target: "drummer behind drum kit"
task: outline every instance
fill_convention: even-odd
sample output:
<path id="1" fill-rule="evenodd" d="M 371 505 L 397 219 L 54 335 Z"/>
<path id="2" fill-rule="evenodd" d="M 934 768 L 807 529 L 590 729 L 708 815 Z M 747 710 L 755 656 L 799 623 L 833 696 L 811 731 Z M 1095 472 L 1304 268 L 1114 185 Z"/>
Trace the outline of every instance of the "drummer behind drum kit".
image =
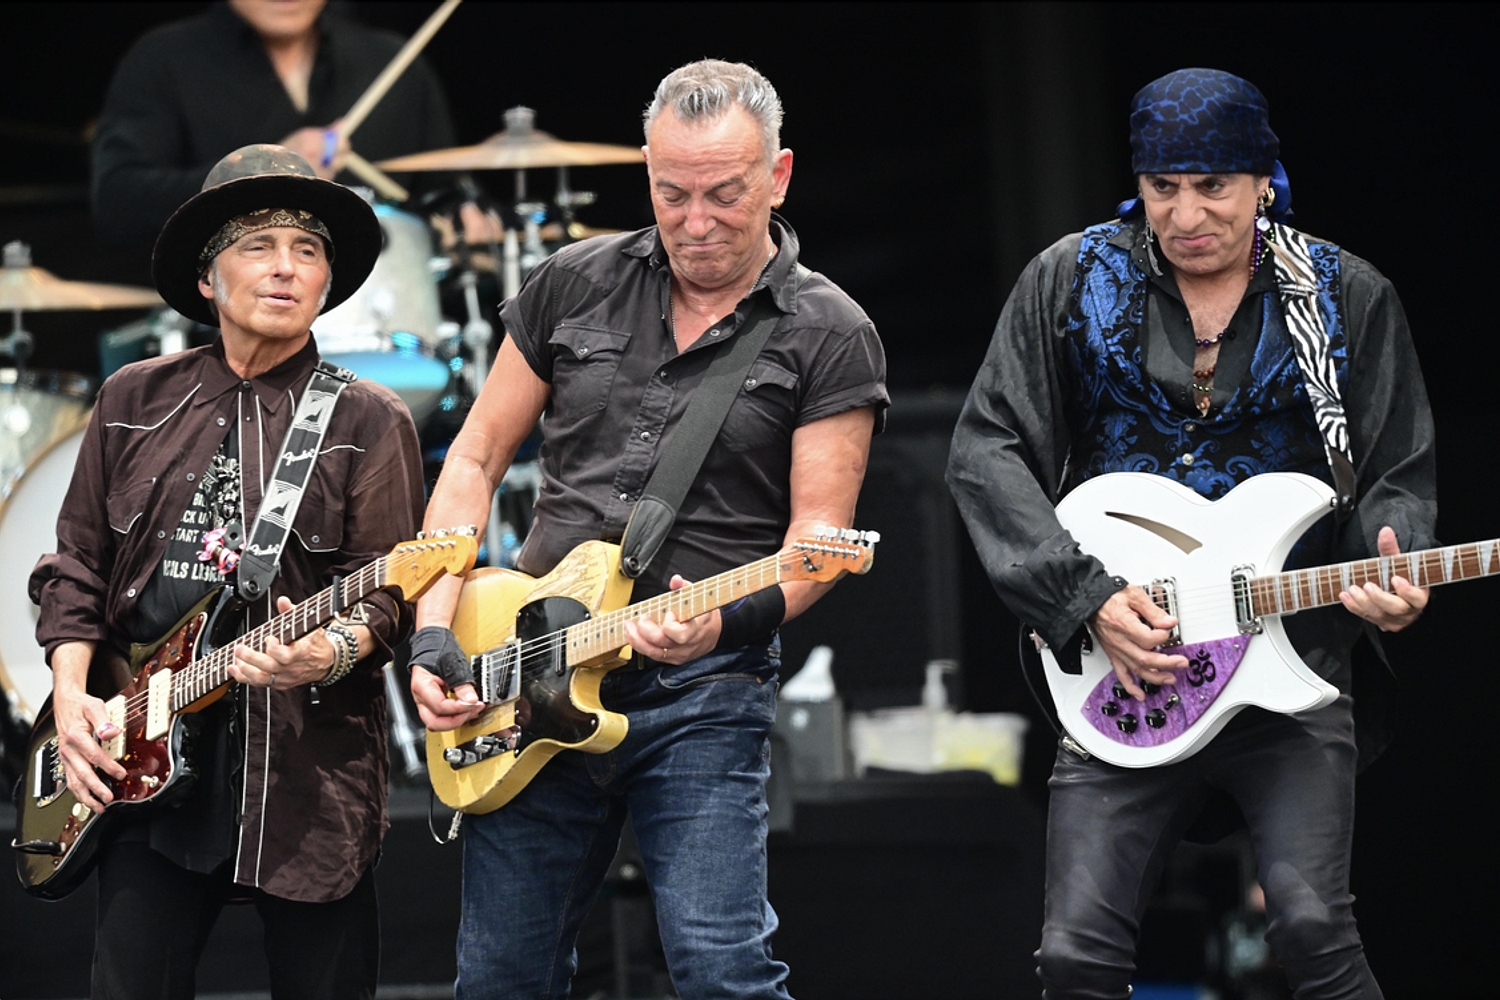
<path id="1" fill-rule="evenodd" d="M 352 298 L 321 316 L 313 326 L 323 357 L 394 390 L 408 406 L 420 430 L 442 409 L 458 419 L 484 383 L 495 343 L 494 331 L 480 304 L 480 277 L 497 282 L 504 298 L 518 293 L 522 278 L 557 245 L 617 230 L 591 229 L 576 221 L 574 209 L 592 202 L 593 195 L 569 188 L 568 167 L 643 162 L 639 147 L 564 141 L 533 128 L 534 112 L 518 107 L 505 112 L 506 129 L 482 143 L 384 161 L 379 167 L 395 172 L 515 169 L 515 201 L 510 225 L 483 227 L 479 240 L 438 216 L 430 222 L 384 202 L 374 205 L 386 241 L 370 278 Z M 69 482 L 96 386 L 85 375 L 25 369 L 33 341 L 20 322 L 24 311 L 161 307 L 149 317 L 101 336 L 100 347 L 104 375 L 148 353 L 168 353 L 188 347 L 192 323 L 164 307 L 153 289 L 66 281 L 31 265 L 28 248 L 16 242 L 5 246 L 5 267 L 0 279 L 0 308 L 13 314 L 12 331 L 0 339 L 0 350 L 15 366 L 0 369 L 0 742 L 0 772 L 19 755 L 34 717 L 51 690 L 51 676 L 33 636 L 37 613 L 26 592 L 26 579 L 40 556 L 55 549 L 54 524 Z M 517 462 L 498 492 L 487 532 L 490 564 L 509 566 L 528 527 L 540 476 L 534 462 Z M 556 167 L 558 184 L 551 205 L 527 199 L 526 170 Z M 439 280 L 448 278 L 461 292 L 464 323 L 443 318 Z M 465 176 L 459 185 L 462 202 L 485 205 L 477 186 Z M 435 235 L 452 232 L 454 245 L 441 255 Z"/>

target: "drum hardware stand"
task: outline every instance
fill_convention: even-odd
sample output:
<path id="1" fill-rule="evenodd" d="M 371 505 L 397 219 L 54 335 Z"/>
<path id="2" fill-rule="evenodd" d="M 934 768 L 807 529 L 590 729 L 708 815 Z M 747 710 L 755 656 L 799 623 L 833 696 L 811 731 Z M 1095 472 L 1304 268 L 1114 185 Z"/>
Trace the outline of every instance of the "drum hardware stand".
<path id="1" fill-rule="evenodd" d="M 22 323 L 22 308 L 18 303 L 12 310 L 13 323 L 11 332 L 0 340 L 0 354 L 12 358 L 17 371 L 23 370 L 34 349 L 34 339 L 30 333 L 24 330 Z M 30 246 L 20 241 L 13 241 L 4 245 L 3 254 L 4 267 L 8 272 L 23 273 L 32 266 Z"/>
<path id="2" fill-rule="evenodd" d="M 156 338 L 158 346 L 158 357 L 182 352 L 189 347 L 188 334 L 193 322 L 172 309 L 166 309 L 152 320 L 152 331 Z"/>
<path id="3" fill-rule="evenodd" d="M 557 181 L 554 201 L 561 213 L 564 231 L 568 240 L 576 240 L 581 237 L 577 229 L 574 208 L 594 204 L 597 197 L 595 192 L 571 190 L 569 179 L 569 167 L 560 165 L 557 169 Z"/>
<path id="4" fill-rule="evenodd" d="M 425 744 L 424 728 L 414 723 L 402 692 L 394 663 L 387 663 L 382 670 L 389 704 L 392 734 L 401 752 L 407 777 L 415 779 L 425 775 L 426 767 L 422 751 Z"/>
<path id="5" fill-rule="evenodd" d="M 490 349 L 495 340 L 493 326 L 483 315 L 478 296 L 478 273 L 473 263 L 466 233 L 462 232 L 461 225 L 457 245 L 460 265 L 459 284 L 463 291 L 467 319 L 462 328 L 462 342 L 470 357 L 464 371 L 473 397 L 477 400 L 488 377 Z M 500 541 L 504 531 L 500 511 L 500 490 L 492 496 L 485 535 L 489 565 L 499 566 L 501 555 Z M 519 279 L 517 275 L 514 291 L 510 286 L 511 264 L 515 257 L 515 227 L 507 227 L 505 234 L 505 297 L 513 296 L 519 289 Z M 464 196 L 482 209 L 485 205 L 482 193 L 470 178 L 465 178 L 459 183 Z M 498 249 L 491 238 L 492 255 Z"/>
<path id="6" fill-rule="evenodd" d="M 546 218 L 547 205 L 542 202 L 520 202 L 514 207 L 524 226 L 524 249 L 517 260 L 521 272 L 528 273 L 546 258 L 547 252 L 541 240 L 540 231 L 541 224 Z"/>

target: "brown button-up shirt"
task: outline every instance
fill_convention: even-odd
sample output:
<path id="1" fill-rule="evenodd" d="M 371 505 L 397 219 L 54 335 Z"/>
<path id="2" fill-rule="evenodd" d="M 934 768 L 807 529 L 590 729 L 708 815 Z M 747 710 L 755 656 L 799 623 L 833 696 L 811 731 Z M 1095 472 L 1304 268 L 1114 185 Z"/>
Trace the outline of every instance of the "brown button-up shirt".
<path id="1" fill-rule="evenodd" d="M 228 367 L 219 344 L 128 366 L 101 387 L 57 525 L 58 551 L 42 557 L 30 579 L 30 594 L 41 607 L 36 636 L 49 655 L 63 642 L 85 640 L 118 645 L 161 638 L 134 634 L 136 602 L 161 560 L 199 478 L 231 428 L 238 428 L 244 523 L 252 524 L 302 392 L 318 356 L 312 340 L 297 356 L 253 380 L 242 380 Z M 386 825 L 387 723 L 380 655 L 373 655 L 312 705 L 308 689 L 249 689 L 235 737 L 243 763 L 237 835 L 221 838 L 233 851 L 236 881 L 288 899 L 317 902 L 342 898 L 373 863 Z M 270 618 L 278 595 L 301 601 L 381 556 L 416 532 L 423 502 L 419 446 L 409 413 L 394 392 L 361 380 L 347 387 L 339 399 L 268 598 L 249 608 L 250 625 Z M 411 606 L 383 593 L 366 600 L 370 630 L 385 654 L 410 626 Z M 200 852 L 173 860 L 199 870 L 214 862 Z M 222 771 L 199 780 L 224 782 Z"/>

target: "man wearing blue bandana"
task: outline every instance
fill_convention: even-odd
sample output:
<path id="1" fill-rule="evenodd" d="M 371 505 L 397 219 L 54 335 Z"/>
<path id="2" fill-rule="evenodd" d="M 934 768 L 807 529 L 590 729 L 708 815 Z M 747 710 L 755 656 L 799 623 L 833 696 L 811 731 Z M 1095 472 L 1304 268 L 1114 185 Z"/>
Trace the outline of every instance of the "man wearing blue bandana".
<path id="1" fill-rule="evenodd" d="M 1157 473 L 1213 500 L 1260 472 L 1304 472 L 1334 486 L 1340 509 L 1308 530 L 1291 557 L 1305 566 L 1431 546 L 1436 511 L 1432 419 L 1404 314 L 1391 284 L 1361 258 L 1286 226 L 1292 195 L 1264 98 L 1251 83 L 1217 70 L 1185 69 L 1163 76 L 1136 93 L 1129 122 L 1138 197 L 1121 205 L 1119 218 L 1062 239 L 1031 262 L 1008 300 L 959 422 L 950 459 L 948 480 L 986 570 L 1001 597 L 1065 663 L 1088 633 L 1108 656 L 1126 699 L 1177 681 L 1188 659 L 1162 652 L 1175 619 L 1078 545 L 1052 512 L 1058 500 L 1091 476 L 1122 471 Z M 1397 631 L 1418 618 L 1428 594 L 1398 577 L 1392 592 L 1346 584 L 1336 605 L 1288 617 L 1286 630 L 1305 662 L 1340 693 L 1330 705 L 1291 716 L 1245 708 L 1196 754 L 1154 768 L 1119 767 L 1089 755 L 1069 736 L 1061 741 L 1051 783 L 1046 914 L 1038 960 L 1046 998 L 1127 998 L 1140 919 L 1171 852 L 1209 803 L 1231 798 L 1250 828 L 1269 917 L 1268 939 L 1298 998 L 1380 997 L 1352 917 L 1349 872 L 1356 766 L 1379 749 L 1361 713 L 1360 746 L 1355 745 L 1354 694 L 1369 703 L 1374 679 L 1354 678 L 1350 650 L 1363 631 Z"/>

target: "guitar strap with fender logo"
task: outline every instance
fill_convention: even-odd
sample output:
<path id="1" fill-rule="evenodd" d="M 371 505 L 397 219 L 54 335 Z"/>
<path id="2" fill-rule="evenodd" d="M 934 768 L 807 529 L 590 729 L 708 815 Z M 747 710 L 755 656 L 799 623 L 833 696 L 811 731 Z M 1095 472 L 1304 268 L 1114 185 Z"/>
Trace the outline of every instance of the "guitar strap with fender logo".
<path id="1" fill-rule="evenodd" d="M 266 595 L 276 574 L 281 556 L 329 425 L 337 400 L 344 389 L 359 377 L 352 372 L 320 360 L 300 399 L 252 528 L 242 551 L 238 566 L 237 591 L 244 600 L 253 601 Z"/>

